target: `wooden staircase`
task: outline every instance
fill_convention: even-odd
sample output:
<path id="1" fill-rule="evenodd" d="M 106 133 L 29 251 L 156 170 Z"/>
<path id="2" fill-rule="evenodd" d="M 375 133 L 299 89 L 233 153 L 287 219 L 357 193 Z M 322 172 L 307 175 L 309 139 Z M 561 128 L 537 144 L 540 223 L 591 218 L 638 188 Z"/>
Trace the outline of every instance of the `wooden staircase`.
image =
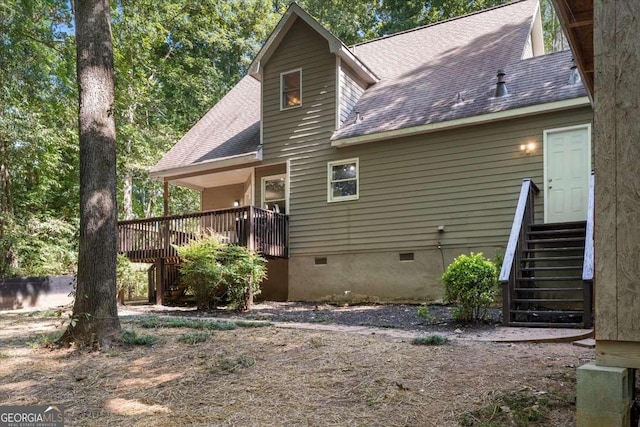
<path id="1" fill-rule="evenodd" d="M 582 277 L 586 231 L 586 221 L 568 223 L 546 224 L 532 224 L 527 226 L 522 252 L 517 269 L 514 288 L 510 300 L 511 305 L 509 324 L 515 326 L 583 327 L 586 310 L 591 311 L 591 301 L 585 302 L 585 289 Z"/>
<path id="2" fill-rule="evenodd" d="M 542 224 L 535 221 L 534 199 L 539 193 L 538 187 L 529 179 L 523 180 L 517 207 L 500 275 L 500 281 L 502 285 L 503 313 L 503 322 L 504 326 L 549 327 L 577 327 L 588 328 L 592 327 L 593 293 L 593 239 L 594 175 L 589 180 L 589 196 L 586 221 Z"/>

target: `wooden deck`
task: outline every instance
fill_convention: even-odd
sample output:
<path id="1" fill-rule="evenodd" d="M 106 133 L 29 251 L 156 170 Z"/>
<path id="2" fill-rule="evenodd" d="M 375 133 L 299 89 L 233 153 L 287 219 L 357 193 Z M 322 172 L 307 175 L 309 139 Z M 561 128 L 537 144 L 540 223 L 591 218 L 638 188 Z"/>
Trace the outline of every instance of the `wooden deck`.
<path id="1" fill-rule="evenodd" d="M 284 258 L 288 257 L 288 216 L 252 206 L 208 211 L 163 217 L 159 217 L 122 221 L 118 222 L 118 252 L 128 257 L 131 261 L 153 263 L 160 259 L 176 262 L 178 257 L 174 246 L 180 246 L 209 233 L 217 235 L 222 241 L 230 244 L 241 245 L 266 256 Z"/>

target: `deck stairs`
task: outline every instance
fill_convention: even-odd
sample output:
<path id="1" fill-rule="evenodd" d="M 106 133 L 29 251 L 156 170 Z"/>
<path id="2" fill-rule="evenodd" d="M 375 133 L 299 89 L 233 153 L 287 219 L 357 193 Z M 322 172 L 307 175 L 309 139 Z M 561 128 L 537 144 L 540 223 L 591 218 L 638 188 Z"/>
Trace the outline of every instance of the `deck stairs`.
<path id="1" fill-rule="evenodd" d="M 585 327 L 591 316 L 590 287 L 583 282 L 582 276 L 585 245 L 586 221 L 562 223 L 532 224 L 526 226 L 524 244 L 521 250 L 516 271 L 515 283 L 510 298 L 509 319 L 505 319 L 510 326 L 569 327 Z"/>

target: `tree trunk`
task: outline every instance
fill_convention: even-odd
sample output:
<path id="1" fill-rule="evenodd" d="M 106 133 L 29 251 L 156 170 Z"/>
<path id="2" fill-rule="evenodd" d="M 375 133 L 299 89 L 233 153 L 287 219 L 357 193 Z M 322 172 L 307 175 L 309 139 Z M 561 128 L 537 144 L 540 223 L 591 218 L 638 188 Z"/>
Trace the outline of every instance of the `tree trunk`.
<path id="1" fill-rule="evenodd" d="M 77 52 L 77 77 L 79 96 L 80 180 L 80 233 L 77 284 L 72 320 L 61 341 L 64 345 L 74 342 L 80 346 L 105 348 L 119 339 L 120 325 L 117 313 L 116 292 L 116 246 L 117 224 L 116 187 L 116 146 L 115 142 L 113 50 L 110 23 L 109 0 L 75 0 L 75 17 Z"/>
<path id="2" fill-rule="evenodd" d="M 131 137 L 127 137 L 125 143 L 125 167 L 123 179 L 123 207 L 125 220 L 129 220 L 134 218 L 133 209 L 133 170 L 129 163 L 131 160 L 132 142 Z M 136 106 L 132 105 L 127 109 L 126 120 L 128 124 L 133 125 Z"/>

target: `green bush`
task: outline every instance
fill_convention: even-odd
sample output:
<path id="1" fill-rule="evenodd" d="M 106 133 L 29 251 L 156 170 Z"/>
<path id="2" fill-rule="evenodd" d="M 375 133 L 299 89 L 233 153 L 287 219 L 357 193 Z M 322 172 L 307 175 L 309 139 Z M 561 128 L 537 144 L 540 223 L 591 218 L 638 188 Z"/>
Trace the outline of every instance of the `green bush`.
<path id="1" fill-rule="evenodd" d="M 222 253 L 222 263 L 224 267 L 224 280 L 227 290 L 227 298 L 231 307 L 238 310 L 245 310 L 249 309 L 254 297 L 260 293 L 260 285 L 262 281 L 266 276 L 266 260 L 258 255 L 241 246 L 227 246 Z"/>
<path id="2" fill-rule="evenodd" d="M 203 309 L 213 308 L 217 305 L 220 289 L 223 285 L 224 281 L 224 267 L 220 261 L 221 253 L 226 246 L 214 236 L 206 236 L 182 246 L 175 246 L 181 261 L 180 266 L 181 279 L 184 284 L 189 287 L 194 294 L 198 308 Z"/>
<path id="3" fill-rule="evenodd" d="M 497 269 L 493 262 L 484 258 L 482 253 L 472 254 L 470 255 L 460 255 L 449 265 L 442 277 L 445 287 L 445 298 L 447 302 L 458 304 L 453 313 L 455 319 L 462 321 L 480 321 L 486 319 L 487 310 L 495 298 L 498 287 L 498 274 Z"/>
<path id="4" fill-rule="evenodd" d="M 180 247 L 176 247 L 181 260 L 181 280 L 194 292 L 198 308 L 203 309 L 212 308 L 216 306 L 220 297 L 226 291 L 227 298 L 231 307 L 240 310 L 245 310 L 249 309 L 254 296 L 259 294 L 261 281 L 266 277 L 266 260 L 260 256 L 251 252 L 245 247 L 223 244 L 214 236 L 207 236 Z"/>
<path id="5" fill-rule="evenodd" d="M 116 283 L 117 295 L 119 303 L 124 304 L 126 294 L 132 297 L 145 295 L 147 290 L 147 271 L 143 264 L 133 264 L 126 256 L 118 254 L 117 258 L 116 277 Z"/>

